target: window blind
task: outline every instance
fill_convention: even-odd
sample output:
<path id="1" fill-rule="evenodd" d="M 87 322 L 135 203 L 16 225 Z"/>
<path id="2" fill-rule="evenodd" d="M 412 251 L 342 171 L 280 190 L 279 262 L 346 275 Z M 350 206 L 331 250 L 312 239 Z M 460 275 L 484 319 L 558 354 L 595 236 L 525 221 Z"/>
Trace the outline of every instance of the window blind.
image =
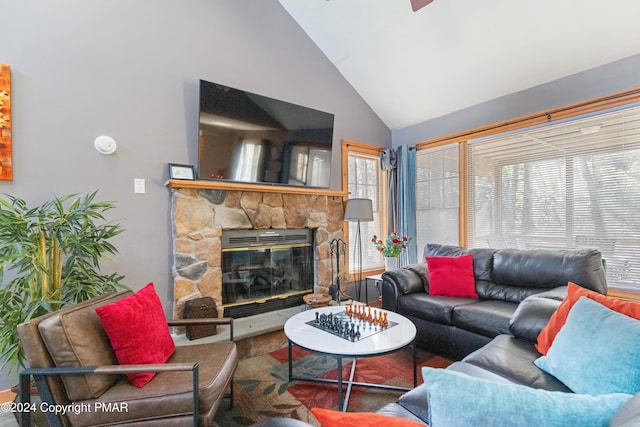
<path id="1" fill-rule="evenodd" d="M 459 188 L 458 144 L 454 143 L 435 148 L 421 150 L 416 153 L 416 238 L 418 261 L 422 261 L 423 249 L 426 243 L 436 243 L 458 245 Z"/>
<path id="2" fill-rule="evenodd" d="M 382 174 L 379 162 L 379 157 L 367 154 L 350 151 L 348 157 L 348 189 L 350 198 L 366 198 L 372 200 L 374 222 L 361 222 L 362 256 L 362 271 L 384 268 L 384 261 L 371 241 L 373 236 L 384 236 L 382 224 L 383 213 L 382 186 Z M 356 232 L 357 222 L 348 222 L 349 230 L 350 254 L 354 250 L 353 246 L 356 241 Z M 352 274 L 357 268 L 355 257 L 349 256 L 349 270 Z"/>
<path id="3" fill-rule="evenodd" d="M 467 238 L 470 247 L 561 248 L 595 248 L 601 251 L 606 262 L 608 284 L 612 287 L 640 290 L 640 106 L 625 109 L 470 142 L 468 146 L 467 205 Z"/>

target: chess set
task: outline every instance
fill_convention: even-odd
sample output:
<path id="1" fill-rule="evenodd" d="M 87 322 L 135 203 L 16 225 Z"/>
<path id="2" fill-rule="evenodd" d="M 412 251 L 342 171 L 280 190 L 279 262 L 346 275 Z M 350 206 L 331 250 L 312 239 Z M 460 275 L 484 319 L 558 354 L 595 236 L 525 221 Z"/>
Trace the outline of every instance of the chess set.
<path id="1" fill-rule="evenodd" d="M 325 314 L 325 313 L 316 312 L 316 318 L 305 323 L 309 325 L 330 333 L 346 340 L 354 342 L 368 337 L 397 325 L 397 323 L 387 320 L 387 313 L 381 310 L 375 310 L 368 306 L 359 304 L 348 304 L 343 312 Z"/>

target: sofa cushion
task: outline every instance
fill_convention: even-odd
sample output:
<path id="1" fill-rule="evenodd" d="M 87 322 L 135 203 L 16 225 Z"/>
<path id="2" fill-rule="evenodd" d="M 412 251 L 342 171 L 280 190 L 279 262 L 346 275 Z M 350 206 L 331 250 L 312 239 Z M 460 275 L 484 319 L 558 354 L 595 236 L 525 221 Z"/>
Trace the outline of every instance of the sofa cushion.
<path id="1" fill-rule="evenodd" d="M 428 387 L 424 383 L 399 396 L 397 403 L 403 408 L 411 414 L 421 420 L 428 420 L 428 406 L 425 398 L 427 394 Z M 511 383 L 511 381 L 474 365 L 462 362 L 454 362 L 445 369 L 451 370 L 473 376 L 499 382 Z M 396 409 L 392 407 L 391 409 Z"/>
<path id="2" fill-rule="evenodd" d="M 493 254 L 497 251 L 496 249 L 482 248 L 466 248 L 457 246 L 429 243 L 424 246 L 423 258 L 437 256 L 441 256 L 456 257 L 464 255 L 471 254 L 473 258 L 473 263 L 474 275 L 477 281 L 487 281 L 491 279 L 491 272 L 493 264 Z"/>
<path id="3" fill-rule="evenodd" d="M 454 309 L 452 320 L 453 325 L 472 332 L 491 338 L 509 332 L 509 324 L 511 317 L 518 306 L 513 303 L 502 301 L 486 300 L 484 301 L 477 301 L 473 303 L 459 306 Z"/>
<path id="4" fill-rule="evenodd" d="M 620 300 L 616 298 L 608 297 L 599 293 L 588 290 L 569 281 L 567 296 L 550 318 L 548 323 L 542 330 L 537 338 L 536 348 L 542 355 L 547 353 L 560 329 L 565 324 L 568 314 L 573 306 L 580 297 L 584 296 L 596 301 L 613 310 L 619 312 L 635 319 L 640 319 L 640 303 Z"/>
<path id="5" fill-rule="evenodd" d="M 411 316 L 423 319 L 427 319 L 432 322 L 448 325 L 452 325 L 453 312 L 454 308 L 476 302 L 478 300 L 460 297 L 434 296 L 424 293 L 418 293 L 398 298 L 398 312 L 406 316 Z"/>
<path id="6" fill-rule="evenodd" d="M 579 250 L 533 250 L 501 249 L 494 254 L 493 267 L 491 274 L 493 283 L 530 288 L 534 293 L 536 289 L 545 289 L 565 286 L 570 281 L 580 284 L 587 288 L 605 294 L 607 289 L 600 251 L 587 249 Z"/>
<path id="7" fill-rule="evenodd" d="M 428 293 L 429 293 L 428 269 L 428 268 L 425 262 L 420 263 L 407 265 L 404 269 L 411 271 L 418 275 L 421 280 L 423 284 L 422 289 Z M 409 293 L 408 291 L 404 293 Z"/>
<path id="8" fill-rule="evenodd" d="M 478 298 L 475 288 L 475 281 L 473 269 L 473 259 L 471 254 L 454 257 L 445 257 L 441 256 L 431 257 L 426 257 L 426 262 L 428 266 L 429 287 L 428 291 L 430 295 L 438 295 L 458 297 Z"/>
<path id="9" fill-rule="evenodd" d="M 535 366 L 534 361 L 541 356 L 535 349 L 532 343 L 525 342 L 507 334 L 496 336 L 489 344 L 465 357 L 462 362 L 474 365 L 508 379 L 512 382 L 531 387 L 554 391 L 570 392 L 570 389 L 556 378 Z"/>
<path id="10" fill-rule="evenodd" d="M 535 361 L 536 366 L 553 375 L 577 393 L 596 395 L 611 393 L 625 393 L 634 394 L 640 391 L 640 321 L 614 311 L 586 297 L 581 297 L 570 311 L 565 324 L 560 330 L 546 356 L 541 357 Z"/>
<path id="11" fill-rule="evenodd" d="M 475 377 L 493 381 L 495 382 L 510 383 L 514 383 L 510 379 L 500 375 L 496 374 L 478 366 L 462 361 L 457 361 L 448 366 L 446 369 L 452 370 L 461 373 Z"/>
<path id="12" fill-rule="evenodd" d="M 607 426 L 616 413 L 632 396 L 624 394 L 608 394 L 597 397 L 534 389 L 522 385 L 499 383 L 470 376 L 449 370 L 424 367 L 423 378 L 428 387 L 428 401 L 430 417 L 430 425 L 434 427 L 442 426 L 453 427 L 482 426 L 511 427 L 547 426 L 551 427 L 580 426 Z"/>
<path id="13" fill-rule="evenodd" d="M 177 414 L 184 414 L 183 422 L 169 420 L 168 425 L 179 425 L 192 426 L 193 392 L 191 372 L 182 371 L 158 372 L 153 380 L 140 389 L 123 377 L 98 399 L 82 402 L 95 409 L 95 402 L 108 403 L 127 408 L 127 412 L 121 412 L 105 409 L 101 411 L 69 411 L 67 415 L 72 425 L 97 425 L 124 424 L 123 420 L 133 423 L 139 421 L 141 425 L 161 425 L 162 419 Z M 166 363 L 199 363 L 199 407 L 202 412 L 216 411 L 215 404 L 227 390 L 231 377 L 237 366 L 238 356 L 236 344 L 230 341 L 223 341 L 214 343 L 178 346 Z M 150 419 L 150 407 L 153 407 L 154 418 Z"/>
<path id="14" fill-rule="evenodd" d="M 362 412 L 345 412 L 321 408 L 311 408 L 312 413 L 320 423 L 322 427 L 360 427 L 364 426 L 371 427 L 424 427 L 423 423 L 407 419 L 374 413 Z"/>
<path id="15" fill-rule="evenodd" d="M 514 303 L 519 303 L 528 297 L 539 292 L 544 289 L 528 286 L 524 286 L 500 284 L 492 282 L 483 282 L 476 282 L 476 289 L 480 298 L 483 299 L 499 300 Z"/>
<path id="16" fill-rule="evenodd" d="M 175 344 L 169 332 L 167 322 L 161 302 L 155 291 L 154 284 L 150 283 L 134 294 L 122 299 L 115 303 L 95 308 L 120 364 L 150 364 L 166 362 L 175 349 Z M 131 382 L 138 387 L 142 387 L 155 376 L 155 372 L 145 372 L 126 374 Z"/>
<path id="17" fill-rule="evenodd" d="M 38 330 L 56 367 L 80 367 L 117 364 L 117 360 L 109 340 L 95 311 L 95 307 L 113 303 L 132 293 L 130 292 L 120 292 L 63 309 L 56 312 L 39 323 Z M 71 401 L 82 400 L 99 397 L 112 385 L 118 380 L 119 375 L 74 375 L 61 377 L 66 389 L 67 396 Z"/>
<path id="18" fill-rule="evenodd" d="M 422 418 L 418 417 L 412 413 L 403 406 L 397 402 L 393 402 L 387 404 L 375 412 L 384 415 L 395 417 L 399 417 L 419 422 L 426 426 Z M 424 395 L 423 397 L 423 406 L 426 410 L 426 405 L 424 405 Z"/>

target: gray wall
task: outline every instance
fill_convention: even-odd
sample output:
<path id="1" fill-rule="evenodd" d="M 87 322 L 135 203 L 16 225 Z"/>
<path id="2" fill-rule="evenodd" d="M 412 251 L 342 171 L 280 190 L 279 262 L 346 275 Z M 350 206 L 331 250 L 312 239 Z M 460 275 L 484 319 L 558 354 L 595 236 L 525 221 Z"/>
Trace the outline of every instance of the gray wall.
<path id="1" fill-rule="evenodd" d="M 552 108 L 570 104 L 640 86 L 640 55 L 636 55 L 522 91 L 479 104 L 456 112 L 396 131 L 392 132 L 392 143 L 394 147 L 406 144 L 410 145 L 434 138 L 525 115 L 539 112 Z"/>
<path id="2" fill-rule="evenodd" d="M 99 189 L 99 199 L 117 201 L 118 207 L 111 218 L 123 218 L 126 232 L 115 241 L 120 253 L 116 260 L 103 264 L 103 271 L 126 274 L 125 284 L 136 290 L 153 280 L 169 314 L 171 310 L 171 261 L 170 192 L 164 185 L 168 177 L 167 162 L 197 164 L 198 80 L 204 79 L 329 112 L 335 113 L 334 160 L 333 189 L 340 189 L 340 140 L 347 139 L 389 147 L 391 133 L 276 0 L 89 0 L 0 0 L 0 62 L 12 67 L 12 86 L 14 182 L 0 181 L 0 193 L 14 194 L 35 205 L 55 195 L 90 192 Z M 119 143 L 115 156 L 101 156 L 93 147 L 94 138 L 105 133 Z M 133 178 L 146 178 L 146 195 L 134 195 Z M 0 391 L 16 383 L 14 379 L 0 374 Z"/>

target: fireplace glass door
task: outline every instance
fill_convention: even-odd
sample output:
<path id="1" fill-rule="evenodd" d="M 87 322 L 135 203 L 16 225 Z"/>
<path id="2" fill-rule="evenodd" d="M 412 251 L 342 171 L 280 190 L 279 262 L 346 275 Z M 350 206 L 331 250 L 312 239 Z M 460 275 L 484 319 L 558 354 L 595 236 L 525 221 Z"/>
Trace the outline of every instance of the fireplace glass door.
<path id="1" fill-rule="evenodd" d="M 285 298 L 291 295 L 306 293 L 313 289 L 313 249 L 311 244 L 295 244 L 291 245 L 283 245 L 237 248 L 222 249 L 222 291 L 223 305 L 232 305 L 253 302 L 259 302 L 273 298 Z"/>

